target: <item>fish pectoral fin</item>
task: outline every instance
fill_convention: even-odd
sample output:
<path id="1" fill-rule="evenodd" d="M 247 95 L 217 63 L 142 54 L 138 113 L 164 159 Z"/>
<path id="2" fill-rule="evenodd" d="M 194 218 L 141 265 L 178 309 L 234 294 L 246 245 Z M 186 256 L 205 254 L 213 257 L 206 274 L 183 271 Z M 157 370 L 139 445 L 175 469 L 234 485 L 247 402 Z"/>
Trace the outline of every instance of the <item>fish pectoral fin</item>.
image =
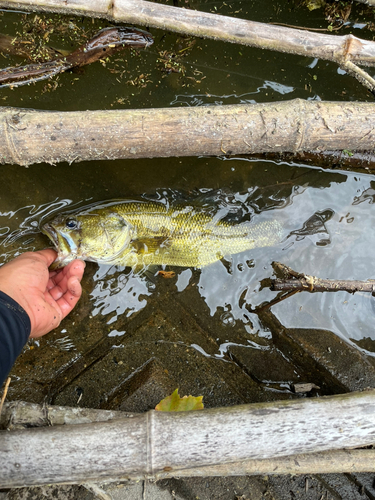
<path id="1" fill-rule="evenodd" d="M 131 240 L 130 244 L 135 251 L 140 255 L 155 253 L 164 247 L 168 247 L 169 245 L 168 238 L 164 236 L 156 236 L 154 237 L 149 237 L 139 238 Z"/>

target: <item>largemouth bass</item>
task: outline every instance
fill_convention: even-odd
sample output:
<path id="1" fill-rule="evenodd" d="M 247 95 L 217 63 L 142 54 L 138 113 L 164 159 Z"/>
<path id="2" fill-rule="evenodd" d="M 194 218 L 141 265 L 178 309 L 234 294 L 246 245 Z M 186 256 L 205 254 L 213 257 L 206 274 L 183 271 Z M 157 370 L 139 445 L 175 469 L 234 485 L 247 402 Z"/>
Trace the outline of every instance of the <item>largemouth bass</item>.
<path id="1" fill-rule="evenodd" d="M 42 226 L 42 232 L 48 236 L 58 251 L 58 256 L 54 264 L 55 269 L 64 266 L 75 258 L 105 264 L 127 266 L 138 268 L 153 265 L 166 265 L 201 268 L 230 255 L 258 247 L 272 246 L 281 241 L 282 226 L 276 221 L 270 221 L 257 223 L 243 222 L 235 224 L 228 222 L 220 211 L 215 214 L 210 210 L 192 205 L 174 204 L 167 206 L 161 202 L 147 201 L 114 201 L 92 206 L 77 213 L 68 213 L 57 216 L 53 221 Z"/>

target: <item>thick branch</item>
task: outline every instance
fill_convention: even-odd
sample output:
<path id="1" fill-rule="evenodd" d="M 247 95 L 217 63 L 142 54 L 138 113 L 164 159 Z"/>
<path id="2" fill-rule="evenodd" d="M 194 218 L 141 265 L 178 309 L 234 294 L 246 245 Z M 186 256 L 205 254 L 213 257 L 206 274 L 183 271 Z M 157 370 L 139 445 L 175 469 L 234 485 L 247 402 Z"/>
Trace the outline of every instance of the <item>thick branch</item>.
<path id="1" fill-rule="evenodd" d="M 358 39 L 351 35 L 339 36 L 317 33 L 275 25 L 271 25 L 214 14 L 164 5 L 143 0 L 92 0 L 0 0 L 0 6 L 12 8 L 36 11 L 46 11 L 71 14 L 104 17 L 113 21 L 124 22 L 153 27 L 199 37 L 211 38 L 256 47 L 334 61 L 341 66 L 347 61 L 351 61 L 356 64 L 371 66 L 375 64 L 375 42 Z"/>
<path id="2" fill-rule="evenodd" d="M 164 471 L 151 475 L 144 474 L 143 478 L 160 479 L 171 477 L 183 477 L 236 476 L 254 474 L 302 474 L 371 472 L 375 472 L 375 450 L 363 449 L 359 450 L 343 450 L 295 455 L 276 458 L 255 460 L 253 459 L 219 465 Z M 17 401 L 6 404 L 0 420 L 0 426 L 9 430 L 56 425 L 70 425 L 122 419 L 130 415 L 123 412 L 82 408 L 74 408 L 35 404 Z"/>
<path id="3" fill-rule="evenodd" d="M 189 475 L 195 476 L 257 473 L 268 470 L 272 473 L 293 472 L 322 472 L 322 464 L 328 468 L 324 471 L 355 471 L 374 470 L 374 450 L 345 452 L 341 449 L 369 445 L 375 443 L 375 390 L 336 396 L 256 404 L 191 412 L 149 412 L 145 414 L 127 414 L 125 418 L 113 420 L 118 414 L 112 414 L 106 422 L 103 410 L 97 417 L 90 411 L 95 422 L 91 423 L 40 428 L 0 432 L 0 458 L 1 484 L 3 488 L 52 483 L 78 483 L 90 481 L 114 481 L 126 478 L 157 477 Z M 82 415 L 85 410 L 67 408 L 67 413 L 79 422 L 88 415 Z M 40 422 L 47 421 L 46 413 L 52 416 L 53 408 L 42 406 Z M 343 461 L 332 463 L 329 469 L 329 461 L 338 459 Z M 55 417 L 66 423 L 66 416 Z M 33 408 L 34 421 L 38 408 Z M 305 453 L 315 453 L 311 457 Z M 57 413 L 65 410 L 60 408 Z"/>
<path id="4" fill-rule="evenodd" d="M 127 158 L 214 155 L 212 156 L 248 154 L 264 152 L 290 152 L 334 150 L 354 150 L 361 151 L 372 150 L 375 140 L 375 105 L 371 103 L 348 102 L 344 103 L 297 100 L 272 103 L 206 107 L 169 108 L 134 110 L 65 112 L 51 111 L 41 111 L 13 108 L 0 108 L 0 133 L 4 140 L 0 142 L 0 163 L 15 163 L 26 165 L 42 162 L 50 163 Z"/>

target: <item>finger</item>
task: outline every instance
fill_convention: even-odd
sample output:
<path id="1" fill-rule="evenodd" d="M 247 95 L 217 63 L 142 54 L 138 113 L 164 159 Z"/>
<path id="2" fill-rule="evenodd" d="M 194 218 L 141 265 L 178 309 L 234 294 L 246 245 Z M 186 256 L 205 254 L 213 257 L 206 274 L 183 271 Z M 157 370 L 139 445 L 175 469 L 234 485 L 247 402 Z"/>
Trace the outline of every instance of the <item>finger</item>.
<path id="1" fill-rule="evenodd" d="M 55 284 L 50 288 L 49 289 L 47 285 L 47 290 L 48 290 L 50 295 L 53 299 L 54 301 L 58 301 L 64 294 L 66 290 L 67 289 L 63 290 L 59 285 L 55 285 Z"/>
<path id="2" fill-rule="evenodd" d="M 80 280 L 82 279 L 85 267 L 85 262 L 77 259 L 68 264 L 68 266 L 57 271 L 50 271 L 49 278 L 46 288 L 49 291 L 53 290 L 54 287 L 59 286 L 62 290 L 66 290 L 66 284 L 68 280 L 71 276 L 76 276 Z"/>
<path id="3" fill-rule="evenodd" d="M 48 268 L 55 260 L 57 256 L 57 252 L 53 249 L 52 248 L 48 248 L 43 250 L 33 252 L 34 257 L 41 257 L 42 259 L 45 263 Z"/>
<path id="4" fill-rule="evenodd" d="M 61 269 L 61 271 L 54 275 L 49 274 L 55 284 L 62 286 L 62 281 L 67 280 L 71 277 L 76 276 L 81 281 L 84 271 L 85 267 L 85 262 L 81 260 L 76 259 L 68 264 L 65 268 Z"/>
<path id="5" fill-rule="evenodd" d="M 60 308 L 63 316 L 63 318 L 70 313 L 77 303 L 81 296 L 82 292 L 82 288 L 79 279 L 75 276 L 70 277 L 67 283 L 67 290 L 56 302 Z"/>
<path id="6" fill-rule="evenodd" d="M 70 279 L 76 278 L 79 282 L 82 278 L 85 267 L 85 262 L 78 260 L 73 261 L 65 268 L 56 273 L 54 272 L 50 273 L 50 278 L 47 284 L 47 290 L 55 301 L 57 301 L 68 291 L 68 284 Z M 80 286 L 77 293 L 81 294 L 81 288 Z M 74 286 L 72 294 L 76 293 Z"/>
<path id="7" fill-rule="evenodd" d="M 69 272 L 70 272 L 72 276 L 76 276 L 81 280 L 83 276 L 86 265 L 86 263 L 79 259 L 75 259 L 77 260 L 72 261 L 69 267 Z"/>
<path id="8" fill-rule="evenodd" d="M 47 283 L 46 289 L 49 291 L 49 290 L 53 289 L 56 285 L 56 284 L 53 279 L 53 278 L 50 277 Z"/>

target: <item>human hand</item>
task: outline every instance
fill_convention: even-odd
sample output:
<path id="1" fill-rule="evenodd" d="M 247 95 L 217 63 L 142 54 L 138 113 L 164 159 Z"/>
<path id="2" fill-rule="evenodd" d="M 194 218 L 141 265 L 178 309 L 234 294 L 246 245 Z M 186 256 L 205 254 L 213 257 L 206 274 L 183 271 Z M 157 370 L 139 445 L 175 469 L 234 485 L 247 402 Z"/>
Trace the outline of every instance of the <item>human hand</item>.
<path id="1" fill-rule="evenodd" d="M 0 267 L 0 290 L 7 294 L 23 307 L 30 319 L 31 325 L 31 337 L 37 338 L 49 332 L 58 326 L 63 318 L 70 313 L 80 298 L 82 291 L 80 282 L 82 278 L 85 266 L 85 262 L 78 260 L 71 261 L 65 268 L 54 271 L 49 271 L 49 267 L 55 259 L 57 254 L 53 249 L 46 249 L 41 251 L 24 253 Z"/>

